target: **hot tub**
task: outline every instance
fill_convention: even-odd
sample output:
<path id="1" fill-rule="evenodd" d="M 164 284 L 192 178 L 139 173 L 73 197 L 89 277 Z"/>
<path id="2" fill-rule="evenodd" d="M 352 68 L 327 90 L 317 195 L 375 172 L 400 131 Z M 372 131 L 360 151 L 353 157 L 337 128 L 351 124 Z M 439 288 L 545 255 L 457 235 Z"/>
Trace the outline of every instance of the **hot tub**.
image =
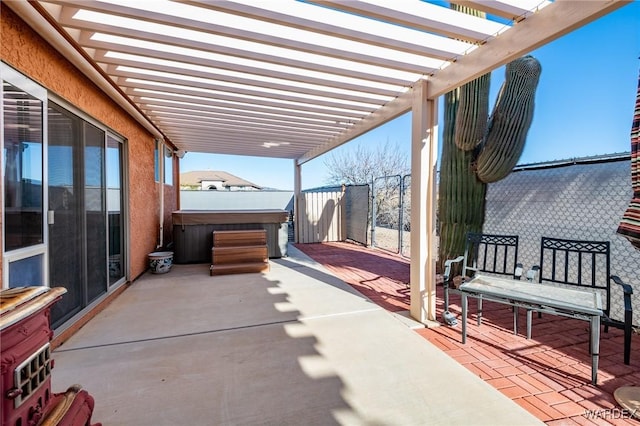
<path id="1" fill-rule="evenodd" d="M 181 210 L 172 212 L 174 251 L 174 263 L 180 264 L 191 263 L 211 263 L 212 233 L 216 230 L 232 230 L 265 229 L 267 234 L 268 257 L 273 258 L 285 257 L 287 253 L 288 231 L 288 223 L 289 213 L 285 210 L 222 210 L 214 211 L 192 210 Z"/>

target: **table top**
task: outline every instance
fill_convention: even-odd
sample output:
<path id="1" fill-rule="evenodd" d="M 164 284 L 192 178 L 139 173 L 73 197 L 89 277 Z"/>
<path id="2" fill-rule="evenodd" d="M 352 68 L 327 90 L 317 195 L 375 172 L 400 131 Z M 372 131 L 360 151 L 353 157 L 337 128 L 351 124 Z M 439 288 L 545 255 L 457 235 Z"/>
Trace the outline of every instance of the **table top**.
<path id="1" fill-rule="evenodd" d="M 469 293 L 493 296 L 503 299 L 541 305 L 559 309 L 575 311 L 591 315 L 602 315 L 602 304 L 600 292 L 593 290 L 580 290 L 544 284 L 478 274 L 470 281 L 464 283 L 460 286 L 459 290 Z"/>

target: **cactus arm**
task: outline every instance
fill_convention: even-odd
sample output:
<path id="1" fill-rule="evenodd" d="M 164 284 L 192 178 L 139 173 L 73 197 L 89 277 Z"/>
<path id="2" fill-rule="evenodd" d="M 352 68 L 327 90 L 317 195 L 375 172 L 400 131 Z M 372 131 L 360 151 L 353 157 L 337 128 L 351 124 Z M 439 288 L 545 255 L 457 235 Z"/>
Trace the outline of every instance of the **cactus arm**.
<path id="1" fill-rule="evenodd" d="M 488 73 L 462 86 L 460 90 L 460 95 L 456 117 L 455 126 L 455 143 L 458 148 L 464 151 L 470 151 L 480 144 L 484 139 L 487 129 L 487 119 L 489 107 L 489 96 L 490 74 Z"/>
<path id="2" fill-rule="evenodd" d="M 505 82 L 502 87 L 491 118 L 486 139 L 477 159 L 476 170 L 477 176 L 482 182 L 489 183 L 500 180 L 507 176 L 517 163 L 524 148 L 527 134 L 533 119 L 535 91 L 540 77 L 541 67 L 538 61 L 529 55 L 515 60 L 507 65 Z"/>

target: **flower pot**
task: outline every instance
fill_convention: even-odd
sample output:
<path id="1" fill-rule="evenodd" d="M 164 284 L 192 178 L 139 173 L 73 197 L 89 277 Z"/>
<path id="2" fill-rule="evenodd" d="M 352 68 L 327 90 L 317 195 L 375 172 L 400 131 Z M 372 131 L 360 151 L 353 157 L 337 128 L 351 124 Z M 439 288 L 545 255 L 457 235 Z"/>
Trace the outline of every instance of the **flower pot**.
<path id="1" fill-rule="evenodd" d="M 149 261 L 149 266 L 152 273 L 156 274 L 160 274 L 169 272 L 172 266 L 173 260 L 173 252 L 169 251 L 163 252 L 153 252 L 148 255 Z"/>

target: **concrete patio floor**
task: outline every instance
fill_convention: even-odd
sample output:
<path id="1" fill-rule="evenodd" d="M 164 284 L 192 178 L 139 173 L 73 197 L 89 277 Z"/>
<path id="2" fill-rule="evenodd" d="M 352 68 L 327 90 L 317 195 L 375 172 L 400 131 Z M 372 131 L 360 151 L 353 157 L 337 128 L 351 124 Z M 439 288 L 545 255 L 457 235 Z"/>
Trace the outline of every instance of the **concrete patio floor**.
<path id="1" fill-rule="evenodd" d="M 631 417 L 631 412 L 622 409 L 613 397 L 614 391 L 623 386 L 640 386 L 640 334 L 632 335 L 631 365 L 623 364 L 623 332 L 614 328 L 601 334 L 600 359 L 597 387 L 590 384 L 590 356 L 588 352 L 589 330 L 586 322 L 545 314 L 541 319 L 534 315 L 532 339 L 528 340 L 521 334 L 513 335 L 513 315 L 509 306 L 485 301 L 482 326 L 475 324 L 475 301 L 471 301 L 467 344 L 462 345 L 460 327 L 437 327 L 416 329 L 417 333 L 435 345 L 456 361 L 544 422 L 549 425 L 640 425 L 640 421 Z M 337 276 L 390 312 L 402 312 L 409 309 L 409 261 L 401 256 L 348 243 L 305 244 L 298 247 Z M 442 285 L 437 285 L 436 309 L 439 318 L 443 311 Z M 460 317 L 460 295 L 452 295 L 450 310 Z M 524 325 L 524 311 L 519 322 Z"/>
<path id="2" fill-rule="evenodd" d="M 57 393 L 78 382 L 96 399 L 93 421 L 105 425 L 355 425 L 514 425 L 543 424 L 540 420 L 414 331 L 412 322 L 379 306 L 292 247 L 287 258 L 271 260 L 271 270 L 267 273 L 209 277 L 207 265 L 175 265 L 169 274 L 155 275 L 147 273 L 54 352 L 53 389 Z"/>

